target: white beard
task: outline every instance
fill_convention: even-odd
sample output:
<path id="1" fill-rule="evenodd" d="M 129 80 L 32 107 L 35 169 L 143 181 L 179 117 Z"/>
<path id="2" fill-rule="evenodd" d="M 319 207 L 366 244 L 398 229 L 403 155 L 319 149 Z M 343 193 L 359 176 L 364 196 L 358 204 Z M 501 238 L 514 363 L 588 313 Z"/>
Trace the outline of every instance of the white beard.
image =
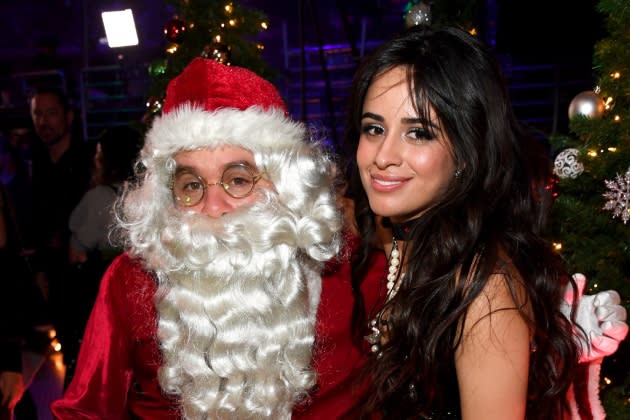
<path id="1" fill-rule="evenodd" d="M 239 210 L 217 220 L 202 215 L 174 212 L 164 219 L 164 225 L 158 234 L 160 245 L 143 253 L 147 268 L 156 272 L 159 283 L 156 302 L 159 317 L 158 332 L 164 363 L 159 373 L 161 388 L 180 399 L 183 415 L 189 419 L 222 418 L 290 418 L 293 405 L 302 398 L 315 383 L 315 375 L 310 366 L 314 339 L 315 315 L 321 289 L 320 270 L 322 266 L 299 249 L 299 235 L 295 219 L 286 208 L 269 200 L 248 208 Z"/>

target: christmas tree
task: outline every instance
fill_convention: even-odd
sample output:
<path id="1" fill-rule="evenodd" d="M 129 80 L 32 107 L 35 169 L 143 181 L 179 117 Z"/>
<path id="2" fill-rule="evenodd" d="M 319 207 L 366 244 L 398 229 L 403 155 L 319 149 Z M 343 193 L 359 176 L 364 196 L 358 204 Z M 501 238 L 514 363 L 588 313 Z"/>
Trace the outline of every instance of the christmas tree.
<path id="1" fill-rule="evenodd" d="M 231 1 L 203 0 L 165 0 L 166 4 L 172 6 L 176 12 L 170 21 L 165 22 L 164 31 L 166 44 L 165 49 L 165 57 L 154 60 L 149 67 L 151 82 L 145 118 L 148 122 L 154 116 L 159 114 L 168 82 L 182 71 L 187 64 L 195 57 L 202 56 L 212 59 L 227 65 L 235 65 L 247 68 L 267 78 L 271 78 L 274 72 L 262 57 L 263 45 L 255 40 L 256 36 L 267 28 L 268 22 L 265 14 L 257 10 L 243 7 Z"/>
<path id="2" fill-rule="evenodd" d="M 552 210 L 553 234 L 561 252 L 568 262 L 572 271 L 584 273 L 589 281 L 585 293 L 593 294 L 603 290 L 613 289 L 619 292 L 625 309 L 630 309 L 630 61 L 630 8 L 627 0 L 600 0 L 596 8 L 603 15 L 607 36 L 595 44 L 593 63 L 597 81 L 593 91 L 580 92 L 569 105 L 570 135 L 553 137 L 550 140 L 555 157 L 554 164 L 558 194 Z M 630 410 L 630 348 L 626 339 L 615 354 L 605 358 L 602 366 L 600 396 L 609 419 L 628 418 Z"/>

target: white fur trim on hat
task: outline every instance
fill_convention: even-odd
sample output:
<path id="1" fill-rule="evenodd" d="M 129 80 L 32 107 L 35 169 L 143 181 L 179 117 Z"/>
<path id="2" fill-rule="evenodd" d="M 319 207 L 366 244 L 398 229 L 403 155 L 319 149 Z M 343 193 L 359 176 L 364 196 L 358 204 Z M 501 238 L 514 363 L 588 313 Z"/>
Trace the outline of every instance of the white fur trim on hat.
<path id="1" fill-rule="evenodd" d="M 155 119 L 146 139 L 145 151 L 154 158 L 170 156 L 180 151 L 204 148 L 214 148 L 222 146 L 238 146 L 249 150 L 254 153 L 285 149 L 302 144 L 304 134 L 302 125 L 289 119 L 282 110 L 276 109 L 263 110 L 258 107 L 251 107 L 244 110 L 229 108 L 220 108 L 211 112 L 188 104 L 184 104 L 168 113 Z"/>

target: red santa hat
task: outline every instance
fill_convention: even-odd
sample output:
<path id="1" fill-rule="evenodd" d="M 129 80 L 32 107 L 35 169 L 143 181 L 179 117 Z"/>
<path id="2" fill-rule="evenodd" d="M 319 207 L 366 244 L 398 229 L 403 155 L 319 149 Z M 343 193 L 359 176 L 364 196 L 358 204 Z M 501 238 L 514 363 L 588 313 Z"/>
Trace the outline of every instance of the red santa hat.
<path id="1" fill-rule="evenodd" d="M 210 59 L 198 57 L 192 60 L 182 72 L 169 83 L 161 117 L 156 118 L 147 134 L 145 150 L 154 158 L 169 156 L 179 151 L 207 147 L 215 147 L 229 145 L 243 147 L 254 152 L 268 152 L 274 150 L 283 150 L 303 141 L 301 126 L 289 118 L 287 108 L 278 91 L 271 83 L 249 70 L 235 66 L 227 66 Z"/>

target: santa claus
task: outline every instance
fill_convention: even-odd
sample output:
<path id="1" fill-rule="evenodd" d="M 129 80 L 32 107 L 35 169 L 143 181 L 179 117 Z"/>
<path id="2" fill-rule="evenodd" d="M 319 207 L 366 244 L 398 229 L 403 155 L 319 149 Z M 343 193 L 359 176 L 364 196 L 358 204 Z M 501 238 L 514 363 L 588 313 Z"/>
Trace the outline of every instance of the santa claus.
<path id="1" fill-rule="evenodd" d="M 102 282 L 101 291 L 87 330 L 75 379 L 63 399 L 53 404 L 53 412 L 60 418 L 73 418 L 80 409 L 97 413 L 97 418 L 123 418 L 128 415 L 159 419 L 165 403 L 173 405 L 165 412 L 190 418 L 288 418 L 294 405 L 316 384 L 311 363 L 323 263 L 338 254 L 342 222 L 332 185 L 332 160 L 319 143 L 310 140 L 304 126 L 289 119 L 284 102 L 273 85 L 247 70 L 197 58 L 169 85 L 162 116 L 154 121 L 141 154 L 142 180 L 128 189 L 119 203 L 117 233 L 125 242 L 127 252 L 112 264 Z M 153 303 L 157 311 L 157 337 L 154 333 Z M 152 378 L 158 366 L 159 387 Z"/>

